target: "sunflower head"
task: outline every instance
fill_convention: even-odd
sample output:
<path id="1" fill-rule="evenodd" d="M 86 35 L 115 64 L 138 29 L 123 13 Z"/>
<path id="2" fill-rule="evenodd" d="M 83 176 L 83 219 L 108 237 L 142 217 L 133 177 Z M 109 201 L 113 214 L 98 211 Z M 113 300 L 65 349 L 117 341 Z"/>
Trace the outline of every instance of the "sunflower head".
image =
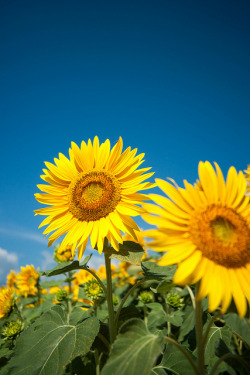
<path id="1" fill-rule="evenodd" d="M 2 336 L 3 335 L 5 339 L 13 339 L 17 337 L 23 329 L 24 327 L 24 323 L 19 320 L 15 321 L 12 321 L 8 322 L 2 332 Z"/>
<path id="2" fill-rule="evenodd" d="M 66 245 L 68 246 L 63 247 L 60 245 L 56 246 L 55 245 L 54 252 L 54 260 L 55 258 L 56 262 L 61 263 L 66 261 L 70 261 L 74 259 L 74 250 L 72 253 L 72 246 L 70 245 Z"/>
<path id="3" fill-rule="evenodd" d="M 144 234 L 142 230 L 138 231 L 135 231 L 136 237 L 138 239 L 136 239 L 130 235 L 129 234 L 125 234 L 123 237 L 123 241 L 130 241 L 138 243 L 144 250 L 145 248 L 145 243 Z"/>
<path id="4" fill-rule="evenodd" d="M 146 304 L 150 303 L 154 301 L 154 296 L 152 292 L 146 291 L 142 291 L 139 296 L 140 297 L 138 297 L 140 301 L 144 304 Z"/>
<path id="5" fill-rule="evenodd" d="M 93 279 L 93 276 L 88 271 L 84 270 L 81 270 L 74 274 L 74 276 L 73 285 L 78 286 L 83 284 L 87 282 L 88 281 Z"/>
<path id="6" fill-rule="evenodd" d="M 226 182 L 219 167 L 215 162 L 215 170 L 209 162 L 199 162 L 199 184 L 193 186 L 184 180 L 185 189 L 181 188 L 172 181 L 172 183 L 157 179 L 157 184 L 169 198 L 156 195 L 150 195 L 152 199 L 157 205 L 149 204 L 144 204 L 144 208 L 153 214 L 144 215 L 145 220 L 152 224 L 158 225 L 158 229 L 149 231 L 148 237 L 152 237 L 151 248 L 158 251 L 168 251 L 162 257 L 158 264 L 165 265 L 178 264 L 178 268 L 173 280 L 175 284 L 184 285 L 200 282 L 199 292 L 197 298 L 201 299 L 208 295 L 210 312 L 214 310 L 220 305 L 222 313 L 226 311 L 233 297 L 240 316 L 244 316 L 247 308 L 246 301 L 250 301 L 250 280 L 249 276 L 250 266 L 250 207 L 249 198 L 246 194 L 247 182 L 243 172 L 237 173 L 234 167 L 229 168 Z"/>
<path id="7" fill-rule="evenodd" d="M 14 288 L 14 287 L 16 283 L 16 274 L 12 269 L 9 274 L 7 276 L 7 287 L 10 288 Z"/>
<path id="8" fill-rule="evenodd" d="M 66 299 L 67 297 L 67 291 L 64 289 L 59 289 L 56 294 L 56 297 L 57 301 L 61 302 L 62 301 Z"/>
<path id="9" fill-rule="evenodd" d="M 36 295 L 37 291 L 37 285 L 39 277 L 39 274 L 37 270 L 36 271 L 33 265 L 30 266 L 28 265 L 25 267 L 21 267 L 21 271 L 17 276 L 17 287 L 21 295 L 25 297 L 29 295 Z"/>
<path id="10" fill-rule="evenodd" d="M 176 293 L 172 292 L 167 294 L 166 302 L 171 306 L 178 310 L 182 308 L 183 305 L 184 307 L 184 302 L 183 304 L 184 299 L 180 297 L 180 295 Z"/>
<path id="11" fill-rule="evenodd" d="M 13 292 L 13 290 L 9 288 L 2 288 L 0 291 L 0 318 L 1 318 L 8 314 L 11 310 L 14 303 Z"/>
<path id="12" fill-rule="evenodd" d="M 45 236 L 52 232 L 49 238 L 49 246 L 62 235 L 66 234 L 61 245 L 64 249 L 68 244 L 72 244 L 72 254 L 78 246 L 78 257 L 80 261 L 90 237 L 92 247 L 98 249 L 100 254 L 103 250 L 105 237 L 115 250 L 119 251 L 119 243 L 123 243 L 121 232 L 127 233 L 137 241 L 135 230 L 140 230 L 131 217 L 139 215 L 145 211 L 140 206 L 143 201 L 147 199 L 147 195 L 138 192 L 152 187 L 156 185 L 146 181 L 154 173 L 146 173 L 150 168 L 138 169 L 143 161 L 144 154 L 136 155 L 137 149 L 133 150 L 129 147 L 124 152 L 122 137 L 111 150 L 109 139 L 99 145 L 99 138 L 95 137 L 93 143 L 89 140 L 87 145 L 83 140 L 79 148 L 73 141 L 69 153 L 69 159 L 60 153 L 58 158 L 54 159 L 55 164 L 45 162 L 47 168 L 41 177 L 47 184 L 37 186 L 43 193 L 35 194 L 37 200 L 41 203 L 48 205 L 48 207 L 36 210 L 35 213 L 47 216 L 40 226 L 48 225 L 44 232 Z"/>
<path id="13" fill-rule="evenodd" d="M 247 191 L 246 193 L 249 197 L 250 195 L 250 166 L 249 164 L 247 170 L 245 170 L 247 183 Z"/>
<path id="14" fill-rule="evenodd" d="M 90 300 L 94 300 L 98 299 L 102 296 L 103 292 L 103 290 L 102 288 L 96 279 L 92 279 L 94 280 L 89 280 L 84 286 L 84 291 L 87 296 Z"/>

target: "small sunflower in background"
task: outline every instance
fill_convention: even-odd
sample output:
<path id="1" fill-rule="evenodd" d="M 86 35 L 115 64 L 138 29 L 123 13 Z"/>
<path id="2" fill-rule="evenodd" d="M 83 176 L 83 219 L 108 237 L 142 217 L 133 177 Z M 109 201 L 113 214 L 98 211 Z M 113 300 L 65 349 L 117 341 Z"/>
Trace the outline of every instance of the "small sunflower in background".
<path id="1" fill-rule="evenodd" d="M 54 159 L 55 164 L 44 162 L 47 168 L 41 177 L 48 185 L 37 185 L 43 193 L 35 194 L 37 201 L 49 206 L 36 210 L 35 213 L 47 216 L 40 226 L 49 225 L 43 233 L 47 235 L 53 231 L 49 238 L 49 246 L 62 235 L 66 234 L 61 246 L 73 244 L 74 248 L 78 247 L 78 260 L 82 259 L 89 237 L 93 248 L 97 248 L 100 254 L 103 250 L 105 236 L 115 250 L 119 251 L 119 243 L 123 243 L 121 232 L 128 233 L 136 240 L 135 230 L 140 230 L 131 216 L 138 216 L 145 211 L 139 206 L 143 201 L 148 199 L 147 195 L 138 192 L 156 185 L 146 181 L 154 173 L 145 173 L 151 168 L 138 169 L 143 162 L 144 153 L 136 156 L 137 148 L 132 151 L 130 147 L 123 151 L 123 142 L 121 137 L 111 150 L 108 138 L 104 143 L 100 144 L 97 135 L 92 143 L 90 139 L 87 144 L 82 140 L 80 149 L 73 141 L 69 150 L 69 159 L 60 153 L 58 159 Z"/>
<path id="2" fill-rule="evenodd" d="M 7 287 L 10 288 L 14 288 L 16 284 L 17 280 L 16 279 L 17 275 L 16 274 L 12 269 L 7 276 Z"/>
<path id="3" fill-rule="evenodd" d="M 64 246 L 64 247 L 60 244 L 54 247 L 54 258 L 56 262 L 60 263 L 73 260 L 74 258 L 74 251 L 73 247 L 70 245 Z M 71 250 L 73 249 L 73 251 Z"/>
<path id="4" fill-rule="evenodd" d="M 250 298 L 250 209 L 249 196 L 246 196 L 247 182 L 242 170 L 238 174 L 233 166 L 229 169 L 226 182 L 219 166 L 215 162 L 215 170 L 209 162 L 200 162 L 198 166 L 200 183 L 193 186 L 184 180 L 185 189 L 181 188 L 172 180 L 172 184 L 166 181 L 157 179 L 156 183 L 169 198 L 154 194 L 150 194 L 151 199 L 158 205 L 144 203 L 144 207 L 150 213 L 143 216 L 148 223 L 158 225 L 159 230 L 155 230 L 150 233 L 152 239 L 151 248 L 157 251 L 166 251 L 158 264 L 162 265 L 170 265 L 178 263 L 178 267 L 173 280 L 175 284 L 184 285 L 200 282 L 198 300 L 209 296 L 209 310 L 213 311 L 221 305 L 222 314 L 226 311 L 233 297 L 240 317 L 245 316 Z"/>
<path id="5" fill-rule="evenodd" d="M 1 318 L 8 314 L 11 310 L 14 302 L 13 295 L 13 291 L 11 288 L 7 288 L 3 287 L 0 291 L 0 318 Z"/>
<path id="6" fill-rule="evenodd" d="M 29 295 L 36 295 L 38 291 L 37 286 L 37 285 L 39 278 L 39 274 L 37 270 L 36 271 L 33 265 L 26 265 L 26 267 L 21 267 L 21 272 L 17 274 L 17 286 L 19 293 L 25 297 Z"/>

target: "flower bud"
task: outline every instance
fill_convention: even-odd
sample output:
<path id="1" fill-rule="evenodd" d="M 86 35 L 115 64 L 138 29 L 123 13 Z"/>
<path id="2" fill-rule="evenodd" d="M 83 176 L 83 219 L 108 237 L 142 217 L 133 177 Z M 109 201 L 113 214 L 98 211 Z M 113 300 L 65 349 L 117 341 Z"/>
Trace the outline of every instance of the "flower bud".
<path id="1" fill-rule="evenodd" d="M 95 300 L 101 297 L 103 293 L 103 290 L 100 285 L 97 281 L 98 280 L 90 280 L 85 284 L 84 289 L 85 294 L 90 298 L 90 299 Z"/>
<path id="2" fill-rule="evenodd" d="M 154 298 L 153 293 L 152 293 L 148 291 L 144 291 L 140 293 L 139 297 L 138 297 L 141 302 L 145 304 L 147 304 L 153 302 Z"/>
<path id="3" fill-rule="evenodd" d="M 57 291 L 56 296 L 57 301 L 61 302 L 62 301 L 66 299 L 67 295 L 67 294 L 66 290 L 62 289 L 61 289 Z"/>

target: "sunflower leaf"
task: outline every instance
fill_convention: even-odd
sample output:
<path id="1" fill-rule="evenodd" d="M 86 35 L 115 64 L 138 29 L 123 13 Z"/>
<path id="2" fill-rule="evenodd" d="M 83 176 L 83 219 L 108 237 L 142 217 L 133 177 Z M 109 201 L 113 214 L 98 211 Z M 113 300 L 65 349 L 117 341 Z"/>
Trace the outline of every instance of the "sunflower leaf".
<path id="1" fill-rule="evenodd" d="M 87 256 L 79 265 L 79 261 L 67 262 L 63 262 L 54 267 L 53 269 L 45 271 L 40 271 L 40 275 L 42 276 L 46 276 L 48 277 L 66 273 L 71 271 L 81 269 L 85 269 L 87 268 L 87 264 L 90 259 L 92 255 L 91 253 L 89 256 Z"/>
<path id="2" fill-rule="evenodd" d="M 231 313 L 230 314 L 226 314 L 223 318 L 228 326 L 232 328 L 232 330 L 236 332 L 239 336 L 241 336 L 244 341 L 250 346 L 250 324 L 248 320 L 244 318 L 240 318 L 237 314 Z"/>
<path id="3" fill-rule="evenodd" d="M 124 324 L 120 329 L 120 333 L 113 345 L 110 356 L 102 371 L 101 375 L 107 375 L 114 374 L 125 375 L 129 374 L 138 375 L 148 375 L 150 372 L 155 362 L 162 351 L 164 346 L 164 339 L 149 332 L 143 321 L 139 319 L 131 319 Z"/>
<path id="4" fill-rule="evenodd" d="M 123 244 L 119 244 L 119 250 L 118 252 L 111 247 L 108 250 L 110 254 L 110 258 L 112 259 L 114 258 L 118 259 L 122 261 L 128 262 L 139 265 L 144 254 L 144 251 L 141 245 L 132 241 L 124 241 Z"/>
<path id="5" fill-rule="evenodd" d="M 159 266 L 157 263 L 153 262 L 147 261 L 140 264 L 145 275 L 146 276 L 150 276 L 155 278 L 158 279 L 160 278 L 165 280 L 166 281 L 172 281 L 176 268 L 175 266 Z"/>
<path id="6" fill-rule="evenodd" d="M 161 364 L 158 366 L 160 366 L 171 372 L 176 375 L 192 375 L 194 374 L 194 370 L 192 366 L 184 354 L 176 347 L 169 343 L 168 343 L 165 350 Z M 185 349 L 191 357 L 193 359 L 195 358 L 194 357 L 189 349 L 185 348 Z"/>
<path id="7" fill-rule="evenodd" d="M 86 354 L 89 350 L 99 330 L 99 321 L 96 317 L 88 318 L 79 324 L 68 324 L 66 312 L 59 306 L 54 306 L 51 310 L 43 314 L 39 319 L 20 335 L 16 342 L 15 354 L 11 359 L 8 365 L 8 374 L 15 375 L 43 375 L 47 374 L 60 375 L 64 373 L 65 366 L 77 356 Z M 71 322 L 76 320 L 74 316 Z"/>

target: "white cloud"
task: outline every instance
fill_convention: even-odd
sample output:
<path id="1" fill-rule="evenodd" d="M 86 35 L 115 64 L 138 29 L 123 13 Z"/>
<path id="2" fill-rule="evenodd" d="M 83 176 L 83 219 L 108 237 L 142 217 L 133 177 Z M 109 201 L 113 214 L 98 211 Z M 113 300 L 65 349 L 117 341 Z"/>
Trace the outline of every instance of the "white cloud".
<path id="1" fill-rule="evenodd" d="M 50 269 L 56 266 L 56 263 L 54 259 L 52 254 L 49 251 L 45 250 L 41 252 L 41 253 L 44 259 L 41 261 L 41 265 L 40 269 L 41 271 L 45 271 Z"/>
<path id="2" fill-rule="evenodd" d="M 8 236 L 14 237 L 21 238 L 32 241 L 44 244 L 47 244 L 48 241 L 40 235 L 30 231 L 28 231 L 24 229 L 9 229 L 2 227 L 0 227 L 0 233 L 1 233 Z"/>
<path id="3" fill-rule="evenodd" d="M 6 278 L 11 269 L 16 270 L 17 270 L 18 264 L 18 258 L 17 254 L 13 253 L 9 253 L 7 250 L 0 248 L 0 283 L 1 285 L 6 283 Z"/>

